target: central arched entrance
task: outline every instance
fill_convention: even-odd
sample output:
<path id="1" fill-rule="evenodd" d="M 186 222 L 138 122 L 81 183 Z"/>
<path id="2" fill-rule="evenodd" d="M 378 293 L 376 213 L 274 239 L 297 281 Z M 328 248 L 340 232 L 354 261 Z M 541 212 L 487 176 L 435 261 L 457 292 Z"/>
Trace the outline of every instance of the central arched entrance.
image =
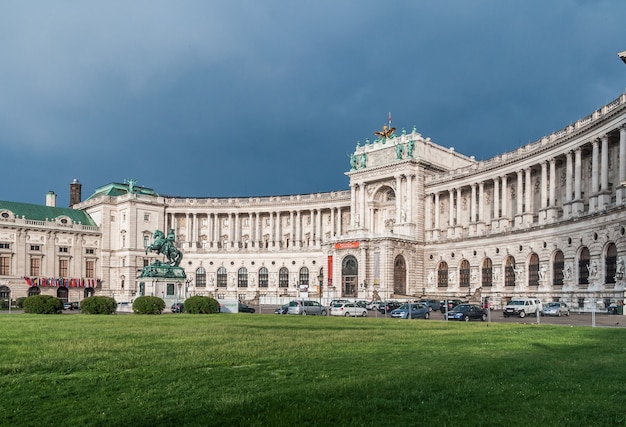
<path id="1" fill-rule="evenodd" d="M 344 257 L 342 264 L 342 296 L 351 297 L 356 297 L 357 295 L 358 267 L 358 263 L 355 257 L 351 255 Z"/>
<path id="2" fill-rule="evenodd" d="M 394 294 L 399 295 L 406 295 L 406 265 L 404 257 L 402 255 L 398 255 L 394 262 Z"/>

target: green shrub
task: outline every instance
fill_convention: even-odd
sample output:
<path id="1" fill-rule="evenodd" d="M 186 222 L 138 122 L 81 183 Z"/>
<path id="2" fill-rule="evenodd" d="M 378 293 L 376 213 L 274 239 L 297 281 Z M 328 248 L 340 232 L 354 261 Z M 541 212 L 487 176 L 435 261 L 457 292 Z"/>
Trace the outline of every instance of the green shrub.
<path id="1" fill-rule="evenodd" d="M 137 314 L 161 314 L 165 307 L 165 303 L 164 300 L 158 297 L 150 296 L 142 296 L 135 299 L 133 303 L 133 312 Z"/>
<path id="2" fill-rule="evenodd" d="M 35 295 L 26 298 L 23 303 L 24 312 L 34 314 L 62 314 L 63 305 L 62 301 L 56 297 L 48 295 Z"/>
<path id="3" fill-rule="evenodd" d="M 184 304 L 185 312 L 193 314 L 203 314 L 220 313 L 220 306 L 218 301 L 213 298 L 204 296 L 194 296 L 185 300 Z"/>
<path id="4" fill-rule="evenodd" d="M 20 309 L 24 307 L 24 301 L 25 301 L 27 297 L 20 297 L 18 298 L 17 298 L 15 306 L 16 308 Z"/>
<path id="5" fill-rule="evenodd" d="M 92 296 L 83 299 L 80 304 L 80 309 L 83 314 L 114 314 L 117 308 L 117 303 L 114 298 L 109 297 L 105 296 Z"/>

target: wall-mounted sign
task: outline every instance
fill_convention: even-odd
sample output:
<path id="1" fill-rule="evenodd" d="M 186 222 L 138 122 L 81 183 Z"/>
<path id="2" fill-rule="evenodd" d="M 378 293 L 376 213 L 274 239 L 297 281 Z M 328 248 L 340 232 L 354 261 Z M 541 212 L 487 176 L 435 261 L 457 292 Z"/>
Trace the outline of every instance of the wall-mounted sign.
<path id="1" fill-rule="evenodd" d="M 359 248 L 360 243 L 357 241 L 355 242 L 340 242 L 335 244 L 335 249 L 352 249 Z"/>

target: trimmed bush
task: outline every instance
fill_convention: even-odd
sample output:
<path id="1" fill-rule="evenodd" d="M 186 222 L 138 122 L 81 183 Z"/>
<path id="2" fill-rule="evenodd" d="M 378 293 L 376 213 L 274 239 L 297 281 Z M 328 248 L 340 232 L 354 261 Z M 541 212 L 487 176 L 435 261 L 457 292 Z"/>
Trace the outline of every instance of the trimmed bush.
<path id="1" fill-rule="evenodd" d="M 62 314 L 63 305 L 62 301 L 56 297 L 48 295 L 35 295 L 26 298 L 23 303 L 24 312 L 34 314 Z"/>
<path id="2" fill-rule="evenodd" d="M 20 309 L 24 307 L 24 301 L 25 301 L 27 297 L 21 297 L 17 298 L 15 306 L 16 306 L 16 308 Z"/>
<path id="3" fill-rule="evenodd" d="M 112 314 L 116 312 L 117 307 L 117 303 L 114 298 L 109 297 L 105 296 L 91 296 L 83 299 L 80 304 L 80 309 L 83 314 Z"/>
<path id="4" fill-rule="evenodd" d="M 219 302 L 215 299 L 210 297 L 202 296 L 194 296 L 185 300 L 184 304 L 185 312 L 193 314 L 203 314 L 220 313 L 220 307 Z"/>
<path id="5" fill-rule="evenodd" d="M 161 314 L 165 307 L 165 303 L 164 300 L 158 297 L 150 296 L 142 296 L 135 299 L 132 307 L 134 313 L 139 314 Z"/>

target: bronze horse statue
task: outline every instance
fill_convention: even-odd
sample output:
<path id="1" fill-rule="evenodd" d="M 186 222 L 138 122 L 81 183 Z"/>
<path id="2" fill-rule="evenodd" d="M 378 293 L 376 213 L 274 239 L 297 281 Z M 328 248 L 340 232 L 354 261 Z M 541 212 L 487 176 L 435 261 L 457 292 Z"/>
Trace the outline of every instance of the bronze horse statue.
<path id="1" fill-rule="evenodd" d="M 153 235 L 154 242 L 146 248 L 146 255 L 149 251 L 153 251 L 159 254 L 163 254 L 168 259 L 167 264 L 178 267 L 182 259 L 183 253 L 178 249 L 177 249 L 174 243 L 174 231 L 172 228 L 166 238 L 165 234 L 160 230 L 156 230 Z"/>

